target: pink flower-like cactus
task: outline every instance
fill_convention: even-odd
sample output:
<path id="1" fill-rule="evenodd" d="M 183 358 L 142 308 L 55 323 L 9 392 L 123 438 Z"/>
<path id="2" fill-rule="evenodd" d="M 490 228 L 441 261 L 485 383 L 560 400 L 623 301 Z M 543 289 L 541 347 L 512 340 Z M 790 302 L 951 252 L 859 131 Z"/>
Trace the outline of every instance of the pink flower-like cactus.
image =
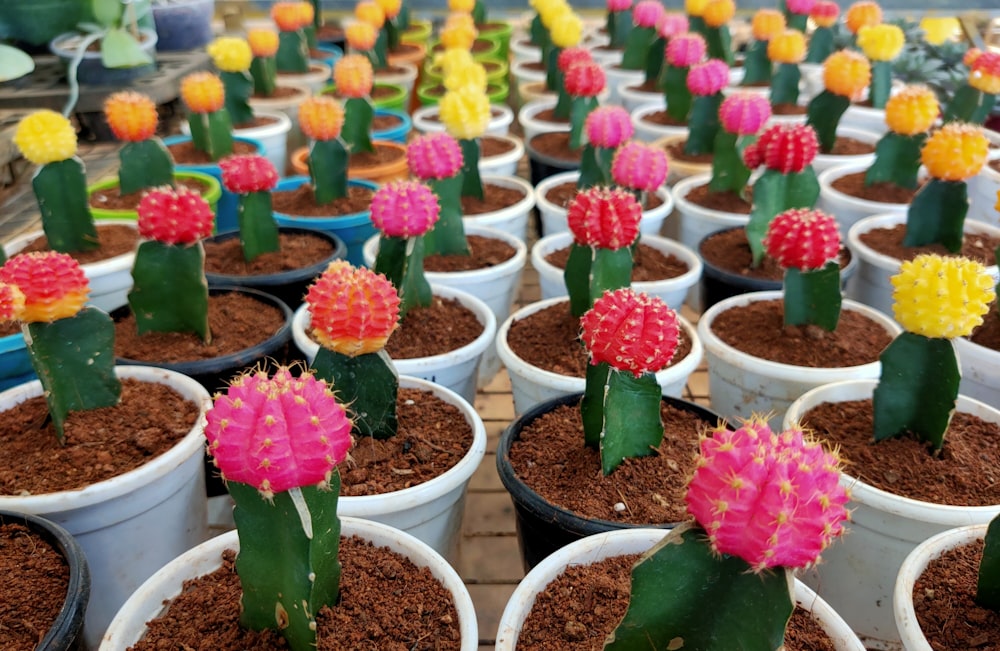
<path id="1" fill-rule="evenodd" d="M 557 56 L 557 68 L 562 72 L 564 72 L 574 65 L 579 63 L 592 62 L 593 58 L 589 50 L 583 47 L 576 46 L 562 49 Z"/>
<path id="2" fill-rule="evenodd" d="M 749 135 L 756 134 L 771 117 L 771 110 L 770 103 L 766 97 L 755 93 L 742 92 L 732 94 L 724 99 L 720 105 L 719 114 L 721 125 L 727 132 L 739 135 Z"/>
<path id="3" fill-rule="evenodd" d="M 281 367 L 270 377 L 262 370 L 238 377 L 225 392 L 216 398 L 213 408 L 208 411 L 205 432 L 209 450 L 224 479 L 254 486 L 267 498 L 292 488 L 324 484 L 329 481 L 333 468 L 344 460 L 351 445 L 351 421 L 327 384 L 307 372 L 295 378 L 286 367 Z"/>
<path id="4" fill-rule="evenodd" d="M 814 5 L 816 4 L 816 0 L 786 0 L 786 6 L 789 12 L 796 15 L 809 15 L 813 9 Z"/>
<path id="5" fill-rule="evenodd" d="M 0 287 L 8 288 L 0 294 L 0 320 L 18 320 L 26 323 L 37 322 L 51 322 L 76 315 L 85 305 L 90 292 L 89 282 L 79 263 L 69 254 L 51 251 L 16 254 L 0 268 Z"/>
<path id="6" fill-rule="evenodd" d="M 830 215 L 818 210 L 801 208 L 787 210 L 775 216 L 769 225 L 763 243 L 766 251 L 781 267 L 808 271 L 820 269 L 838 258 L 841 242 L 836 220 Z"/>
<path id="7" fill-rule="evenodd" d="M 751 170 L 763 163 L 769 169 L 785 174 L 802 172 L 814 159 L 818 151 L 818 139 L 815 131 L 811 126 L 778 124 L 766 129 L 755 143 L 744 150 L 744 162 Z"/>
<path id="8" fill-rule="evenodd" d="M 571 200 L 567 208 L 567 221 L 575 242 L 579 245 L 612 250 L 617 250 L 631 245 L 638 237 L 641 208 L 635 198 L 626 191 L 601 187 L 593 187 L 580 192 Z"/>
<path id="9" fill-rule="evenodd" d="M 423 235 L 437 222 L 440 212 L 440 206 L 436 196 L 430 188 L 418 181 L 393 181 L 378 189 L 372 199 L 370 208 L 372 222 L 385 236 L 406 238 Z"/>
<path id="10" fill-rule="evenodd" d="M 386 277 L 365 267 L 355 267 L 345 260 L 333 261 L 308 290 L 305 301 L 308 306 L 313 337 L 324 347 L 349 357 L 376 352 L 382 349 L 398 325 L 400 300 L 397 291 Z"/>
<path id="11" fill-rule="evenodd" d="M 451 178 L 461 170 L 463 163 L 463 157 L 459 143 L 455 138 L 446 132 L 441 131 L 424 134 L 411 140 L 407 146 L 407 159 L 408 165 L 413 174 L 422 180 Z"/>
<path id="12" fill-rule="evenodd" d="M 661 17 L 657 26 L 657 30 L 660 37 L 669 41 L 674 37 L 688 32 L 689 28 L 689 20 L 686 14 L 677 12 L 665 12 Z"/>
<path id="13" fill-rule="evenodd" d="M 717 59 L 710 59 L 701 63 L 694 64 L 690 69 L 687 76 L 687 86 L 692 95 L 703 96 L 709 96 L 720 92 L 729 84 L 729 69 L 724 61 Z"/>
<path id="14" fill-rule="evenodd" d="M 632 0 L 607 0 L 606 6 L 609 12 L 621 12 L 630 9 L 632 5 Z"/>
<path id="15" fill-rule="evenodd" d="M 772 432 L 763 419 L 753 419 L 734 431 L 719 428 L 701 439 L 696 469 L 688 485 L 686 500 L 688 510 L 708 534 L 711 545 L 719 553 L 739 556 L 758 571 L 777 566 L 793 568 L 810 566 L 843 529 L 848 494 L 839 484 L 838 457 L 825 451 L 819 443 L 808 440 L 800 429 L 795 428 L 779 433 Z"/>
<path id="16" fill-rule="evenodd" d="M 611 170 L 612 178 L 617 185 L 634 190 L 649 192 L 654 192 L 662 186 L 666 179 L 668 168 L 667 157 L 664 150 L 651 144 L 634 141 L 629 141 L 619 148 L 613 157 Z"/>
<path id="17" fill-rule="evenodd" d="M 614 369 L 631 373 L 636 377 L 661 370 L 671 361 L 678 345 L 679 328 L 677 314 L 659 298 L 636 292 L 628 287 L 610 292 L 605 292 L 581 318 L 582 340 L 589 352 L 591 365 L 606 362 Z"/>
<path id="18" fill-rule="evenodd" d="M 564 71 L 564 81 L 566 92 L 573 97 L 596 97 L 605 88 L 606 80 L 604 71 L 599 64 L 591 60 L 575 63 Z"/>
<path id="19" fill-rule="evenodd" d="M 214 213 L 206 200 L 198 193 L 181 186 L 176 189 L 165 187 L 151 190 L 144 195 L 137 208 L 139 234 L 143 237 L 171 245 L 190 245 L 212 234 L 214 220 Z"/>
<path id="20" fill-rule="evenodd" d="M 633 136 L 634 129 L 629 112 L 621 106 L 611 105 L 598 107 L 589 113 L 585 121 L 585 129 L 590 143 L 596 147 L 611 149 L 617 148 Z"/>
<path id="21" fill-rule="evenodd" d="M 277 184 L 279 176 L 273 164 L 266 157 L 256 154 L 248 155 L 237 155 L 226 157 L 219 162 L 224 188 L 236 194 L 245 194 L 253 192 L 272 191 Z"/>
<path id="22" fill-rule="evenodd" d="M 641 0 L 633 7 L 633 22 L 637 27 L 656 28 L 665 10 L 662 4 L 659 0 Z"/>
<path id="23" fill-rule="evenodd" d="M 702 61 L 706 55 L 707 49 L 707 44 L 705 40 L 700 34 L 692 32 L 685 32 L 675 36 L 668 41 L 665 51 L 665 59 L 670 65 L 681 68 L 688 68 Z"/>

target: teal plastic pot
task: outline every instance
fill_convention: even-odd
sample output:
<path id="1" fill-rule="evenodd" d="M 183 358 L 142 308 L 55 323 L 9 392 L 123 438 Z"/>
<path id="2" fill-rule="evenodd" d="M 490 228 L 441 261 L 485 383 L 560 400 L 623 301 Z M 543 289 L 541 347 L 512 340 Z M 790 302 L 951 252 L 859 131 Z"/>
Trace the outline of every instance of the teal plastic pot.
<path id="1" fill-rule="evenodd" d="M 208 190 L 201 195 L 207 201 L 214 212 L 218 210 L 218 204 L 222 194 L 222 187 L 220 181 L 215 177 L 207 173 L 192 171 L 174 171 L 174 179 L 195 179 L 208 186 Z M 138 217 L 136 209 L 122 209 L 116 210 L 91 207 L 91 213 L 95 219 L 106 219 L 130 221 L 137 221 Z M 117 177 L 110 178 L 90 185 L 87 189 L 88 197 L 96 192 L 118 186 L 119 182 Z"/>
<path id="2" fill-rule="evenodd" d="M 0 392 L 9 388 L 37 378 L 30 362 L 23 334 L 19 332 L 8 336 L 0 337 Z"/>
<path id="3" fill-rule="evenodd" d="M 376 109 L 375 116 L 383 116 L 390 115 L 399 119 L 400 124 L 395 127 L 382 130 L 372 131 L 372 139 L 390 141 L 402 144 L 406 144 L 408 136 L 412 128 L 412 120 L 407 112 L 400 110 Z"/>
<path id="4" fill-rule="evenodd" d="M 332 44 L 323 44 L 321 43 L 312 48 L 312 58 L 319 60 L 330 66 L 331 70 L 339 59 L 343 57 L 344 53 L 340 47 Z M 314 56 L 317 54 L 322 54 L 322 56 Z"/>

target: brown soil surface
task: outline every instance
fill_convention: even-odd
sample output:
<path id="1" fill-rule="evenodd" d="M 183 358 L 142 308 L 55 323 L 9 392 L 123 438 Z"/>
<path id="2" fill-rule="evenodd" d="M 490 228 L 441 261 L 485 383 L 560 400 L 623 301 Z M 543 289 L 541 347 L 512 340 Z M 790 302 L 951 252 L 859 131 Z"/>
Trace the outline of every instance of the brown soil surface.
<path id="1" fill-rule="evenodd" d="M 783 280 L 784 271 L 772 257 L 765 255 L 758 267 L 752 267 L 752 253 L 747 242 L 745 230 L 741 228 L 724 230 L 711 235 L 701 241 L 698 252 L 705 263 L 734 274 L 746 277 L 778 281 Z M 841 270 L 851 261 L 851 253 L 846 247 L 842 247 L 840 254 Z"/>
<path id="2" fill-rule="evenodd" d="M 279 251 L 261 254 L 248 263 L 245 259 L 239 237 L 234 237 L 218 242 L 205 240 L 204 245 L 206 255 L 204 270 L 208 273 L 243 276 L 274 274 L 303 268 L 319 263 L 333 254 L 334 250 L 333 244 L 327 239 L 314 235 L 291 233 L 279 233 Z"/>
<path id="3" fill-rule="evenodd" d="M 930 253 L 946 256 L 957 255 L 947 250 L 944 246 L 935 244 L 916 247 L 907 247 L 903 245 L 906 229 L 905 224 L 899 224 L 890 228 L 875 228 L 860 236 L 861 241 L 876 251 L 901 260 L 910 260 L 921 254 Z M 988 266 L 996 264 L 995 253 L 997 247 L 1000 243 L 1000 238 L 981 234 L 966 233 L 963 242 L 959 255 L 977 260 Z"/>
<path id="4" fill-rule="evenodd" d="M 579 163 L 582 157 L 583 147 L 576 149 L 570 148 L 570 131 L 559 131 L 557 132 L 546 132 L 535 135 L 530 140 L 531 148 L 535 151 L 560 161 Z"/>
<path id="5" fill-rule="evenodd" d="M 33 651 L 56 620 L 65 600 L 69 583 L 69 569 L 60 553 L 39 536 L 22 524 L 12 521 L 6 524 L 0 523 L 0 573 L 5 577 L 3 597 L 0 601 L 0 647 L 8 651 Z"/>
<path id="6" fill-rule="evenodd" d="M 354 215 L 368 210 L 374 193 L 371 189 L 365 187 L 349 186 L 347 196 L 325 204 L 317 204 L 311 185 L 304 183 L 294 190 L 276 191 L 272 193 L 272 203 L 274 212 L 301 217 L 325 217 Z"/>
<path id="7" fill-rule="evenodd" d="M 690 270 L 686 263 L 672 254 L 665 254 L 653 247 L 640 242 L 634 255 L 631 282 L 644 282 L 662 280 L 678 277 Z M 564 247 L 548 254 L 545 258 L 547 262 L 560 269 L 565 269 L 571 247 Z"/>
<path id="8" fill-rule="evenodd" d="M 746 191 L 746 199 L 733 191 L 711 192 L 707 183 L 690 189 L 685 198 L 690 202 L 707 209 L 738 214 L 749 215 L 752 210 L 752 188 L 748 187 Z"/>
<path id="9" fill-rule="evenodd" d="M 862 171 L 845 175 L 833 181 L 831 185 L 835 189 L 845 194 L 864 200 L 886 203 L 902 203 L 907 204 L 911 202 L 916 193 L 918 188 L 905 188 L 890 182 L 882 182 L 866 185 L 865 181 L 866 171 Z"/>
<path id="10" fill-rule="evenodd" d="M 430 255 L 424 258 L 424 267 L 426 271 L 443 272 L 468 271 L 487 268 L 503 263 L 515 256 L 516 249 L 502 240 L 489 238 L 477 235 L 467 235 L 466 239 L 471 253 L 467 256 L 457 255 Z"/>
<path id="11" fill-rule="evenodd" d="M 516 204 L 525 199 L 525 194 L 522 189 L 515 187 L 505 187 L 488 183 L 483 183 L 484 197 L 481 201 L 473 197 L 462 197 L 461 202 L 463 216 L 473 216 L 493 212 Z"/>
<path id="12" fill-rule="evenodd" d="M 397 329 L 390 337 L 385 348 L 391 359 L 407 359 L 442 354 L 469 344 L 482 334 L 483 328 L 472 311 L 461 305 L 456 299 L 446 299 L 436 296 L 429 307 L 414 307 L 409 310 Z"/>
<path id="13" fill-rule="evenodd" d="M 552 187 L 546 192 L 545 197 L 548 201 L 555 205 L 566 209 L 572 200 L 579 192 L 575 181 L 570 181 Z M 643 200 L 641 204 L 643 212 L 655 209 L 659 207 L 663 204 L 663 199 L 657 194 L 648 192 L 644 192 Z"/>
<path id="14" fill-rule="evenodd" d="M 138 231 L 134 227 L 123 224 L 97 225 L 98 248 L 84 252 L 74 252 L 69 254 L 80 264 L 86 264 L 96 262 L 134 251 L 138 245 L 139 239 Z M 38 252 L 50 251 L 47 239 L 43 234 L 23 248 L 20 253 Z"/>
<path id="15" fill-rule="evenodd" d="M 192 165 L 203 164 L 213 164 L 217 162 L 212 159 L 205 153 L 195 148 L 193 141 L 189 140 L 182 142 L 166 146 L 176 164 L 188 164 Z M 242 155 L 253 154 L 257 152 L 256 147 L 251 143 L 239 141 L 234 141 L 232 155 Z"/>

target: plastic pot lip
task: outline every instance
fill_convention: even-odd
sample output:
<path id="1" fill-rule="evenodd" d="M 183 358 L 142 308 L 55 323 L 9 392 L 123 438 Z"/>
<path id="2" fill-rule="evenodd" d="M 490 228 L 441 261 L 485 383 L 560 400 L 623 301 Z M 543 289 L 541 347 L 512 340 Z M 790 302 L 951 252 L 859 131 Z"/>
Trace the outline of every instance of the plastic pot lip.
<path id="1" fill-rule="evenodd" d="M 2 337 L 0 337 L 0 354 L 3 354 L 18 351 L 23 351 L 26 347 L 23 334 L 19 332 Z"/>
<path id="2" fill-rule="evenodd" d="M 409 114 L 404 111 L 382 107 L 374 109 L 374 116 L 390 116 L 395 117 L 400 120 L 400 125 L 392 128 L 379 131 L 373 131 L 372 136 L 373 140 L 386 140 L 397 133 L 406 134 L 412 129 L 413 122 Z"/>
<path id="3" fill-rule="evenodd" d="M 241 282 L 250 282 L 256 287 L 261 288 L 293 282 L 314 277 L 322 273 L 333 260 L 344 258 L 347 252 L 347 247 L 343 240 L 335 234 L 327 231 L 296 226 L 278 226 L 279 233 L 289 234 L 312 235 L 331 242 L 334 248 L 333 253 L 325 259 L 308 266 L 271 274 L 243 275 L 205 272 L 206 278 L 211 286 L 234 284 Z M 240 237 L 240 232 L 236 230 L 219 233 L 210 237 L 205 241 L 220 242 Z"/>
<path id="4" fill-rule="evenodd" d="M 687 194 L 697 186 L 707 184 L 711 179 L 711 172 L 692 175 L 680 180 L 673 187 L 672 195 L 677 210 L 690 213 L 697 213 L 712 217 L 718 220 L 731 220 L 735 218 L 742 218 L 744 226 L 749 220 L 749 214 L 732 213 L 705 208 L 691 202 L 686 199 Z"/>
<path id="5" fill-rule="evenodd" d="M 500 165 L 517 162 L 522 158 L 525 152 L 525 147 L 521 138 L 510 134 L 491 134 L 487 133 L 482 136 L 505 141 L 514 144 L 513 149 L 493 156 L 481 157 L 480 162 L 480 166 L 484 165 Z"/>
<path id="6" fill-rule="evenodd" d="M 115 365 L 115 372 L 121 378 L 137 378 L 147 381 L 170 385 L 185 398 L 199 405 L 199 414 L 190 431 L 171 448 L 140 466 L 129 471 L 79 489 L 24 496 L 0 496 L 0 509 L 45 514 L 83 508 L 119 497 L 133 491 L 139 486 L 149 483 L 148 477 L 161 478 L 204 447 L 204 430 L 207 409 L 211 406 L 211 398 L 208 392 L 195 380 L 170 369 L 141 365 Z M 0 393 L 0 403 L 12 402 L 17 405 L 30 398 L 42 395 L 41 382 L 36 379 Z"/>
<path id="7" fill-rule="evenodd" d="M 174 178 L 194 179 L 206 185 L 208 189 L 202 196 L 208 203 L 217 202 L 222 194 L 222 183 L 210 174 L 193 169 L 178 169 L 173 172 Z M 118 186 L 120 181 L 116 176 L 112 176 L 91 184 L 87 186 L 88 196 L 94 192 Z M 119 209 L 91 208 L 101 213 L 122 217 L 136 214 L 136 209 Z M 115 223 L 123 223 L 119 221 Z"/>
<path id="8" fill-rule="evenodd" d="M 336 225 L 340 228 L 347 228 L 370 223 L 370 213 L 368 210 L 350 215 L 336 216 Z M 297 175 L 280 179 L 274 191 L 294 190 L 302 185 L 310 182 L 310 177 L 306 175 Z M 377 183 L 361 179 L 349 179 L 347 185 L 367 188 L 374 191 L 379 187 Z M 296 221 L 315 220 L 316 218 L 285 214 L 275 210 L 274 214 L 290 221 Z"/>
<path id="9" fill-rule="evenodd" d="M 441 122 L 432 122 L 428 120 L 428 116 L 438 114 L 440 109 L 438 105 L 431 105 L 418 107 L 412 114 L 412 119 L 414 127 L 424 133 L 436 131 L 444 131 L 445 128 Z M 491 118 L 490 122 L 487 128 L 487 135 L 494 135 L 489 133 L 489 129 L 508 126 L 513 123 L 514 117 L 514 112 L 510 107 L 504 104 L 492 104 L 490 110 L 499 110 L 501 115 Z"/>
<path id="10" fill-rule="evenodd" d="M 571 131 L 571 125 L 567 123 L 552 122 L 535 118 L 535 115 L 547 109 L 551 109 L 555 107 L 557 102 L 556 98 L 554 97 L 545 97 L 535 100 L 531 100 L 523 105 L 517 114 L 517 119 L 522 128 L 529 124 L 533 125 L 538 133 L 566 131 Z M 530 140 L 526 140 L 525 145 L 530 149 Z"/>
<path id="11" fill-rule="evenodd" d="M 525 212 L 531 209 L 535 204 L 535 199 L 533 191 L 533 187 L 528 181 L 517 176 L 484 174 L 481 177 L 483 184 L 493 184 L 508 188 L 516 188 L 521 189 L 524 194 L 523 198 L 514 204 L 492 213 L 485 213 L 478 215 L 473 215 L 462 218 L 474 220 L 489 215 L 506 211 Z"/>
<path id="12" fill-rule="evenodd" d="M 182 171 L 194 171 L 206 173 L 208 169 L 213 169 L 218 167 L 218 161 L 210 163 L 188 164 L 179 164 L 175 162 L 175 173 Z M 262 143 L 257 139 L 241 136 L 234 136 L 233 141 L 240 142 L 252 145 L 258 154 L 263 154 L 265 149 Z M 168 149 L 170 145 L 191 141 L 191 136 L 181 134 L 169 136 L 162 138 L 163 143 Z"/>
<path id="13" fill-rule="evenodd" d="M 134 261 L 136 250 L 132 250 L 103 260 L 80 265 L 88 279 L 130 269 Z M 8 256 L 14 255 L 38 237 L 44 235 L 44 230 L 39 229 L 14 238 L 3 247 Z M 112 219 L 98 219 L 94 221 L 95 226 L 125 226 L 130 228 L 137 229 L 137 223 L 133 221 Z"/>
<path id="14" fill-rule="evenodd" d="M 862 160 L 847 161 L 842 164 L 835 165 L 819 173 L 817 178 L 820 184 L 821 192 L 836 200 L 847 204 L 853 209 L 866 211 L 870 214 L 881 213 L 887 210 L 898 210 L 905 211 L 909 203 L 899 203 L 879 202 L 862 199 L 844 193 L 833 187 L 834 181 L 845 176 L 853 173 L 865 171 L 871 166 L 873 159 L 869 158 Z"/>

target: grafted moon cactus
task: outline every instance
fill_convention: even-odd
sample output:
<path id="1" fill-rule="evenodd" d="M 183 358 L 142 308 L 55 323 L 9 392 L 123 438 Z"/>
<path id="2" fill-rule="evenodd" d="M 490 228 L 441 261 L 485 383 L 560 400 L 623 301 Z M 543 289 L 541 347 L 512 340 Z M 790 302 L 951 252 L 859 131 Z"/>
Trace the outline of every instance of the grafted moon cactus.
<path id="1" fill-rule="evenodd" d="M 665 58 L 661 72 L 662 84 L 668 113 L 674 121 L 687 122 L 693 99 L 687 84 L 688 69 L 704 60 L 707 50 L 706 40 L 698 33 L 693 31 L 678 34 L 669 39 L 665 47 Z"/>
<path id="2" fill-rule="evenodd" d="M 437 197 L 440 207 L 439 219 L 424 236 L 425 254 L 470 255 L 462 220 L 461 198 L 464 178 L 463 169 L 464 158 L 461 145 L 453 136 L 444 132 L 433 132 L 413 138 L 407 146 L 407 158 L 409 167 L 416 177 L 427 183 Z"/>
<path id="3" fill-rule="evenodd" d="M 271 192 L 277 184 L 279 174 L 267 157 L 255 154 L 228 157 L 220 162 L 224 188 L 238 195 L 238 218 L 241 246 L 245 260 L 251 261 L 266 252 L 276 252 L 280 250 L 279 229 L 273 217 Z"/>
<path id="4" fill-rule="evenodd" d="M 771 105 L 767 99 L 755 93 L 743 91 L 731 94 L 723 100 L 719 107 L 719 117 L 722 128 L 716 135 L 712 165 L 712 176 L 709 183 L 709 189 L 713 192 L 734 192 L 740 196 L 744 195 L 751 171 L 743 158 L 743 152 L 756 146 L 756 135 L 771 116 Z"/>
<path id="5" fill-rule="evenodd" d="M 927 86 L 914 84 L 904 87 L 887 100 L 885 107 L 885 119 L 889 130 L 876 145 L 875 159 L 864 176 L 866 185 L 882 182 L 890 182 L 902 187 L 914 189 L 918 187 L 918 174 L 921 163 L 921 151 L 931 128 L 939 115 L 940 109 L 936 94 Z"/>
<path id="6" fill-rule="evenodd" d="M 835 34 L 834 29 L 840 14 L 840 9 L 838 4 L 832 0 L 816 0 L 809 11 L 809 17 L 815 25 L 813 32 L 809 39 L 807 55 L 805 61 L 809 63 L 821 63 L 834 52 Z"/>
<path id="7" fill-rule="evenodd" d="M 634 141 L 629 141 L 623 145 L 615 152 L 611 168 L 612 179 L 614 184 L 633 191 L 641 200 L 641 194 L 655 192 L 665 183 L 669 167 L 667 157 L 663 149 L 650 144 Z"/>
<path id="8" fill-rule="evenodd" d="M 688 120 L 689 132 L 684 148 L 685 154 L 692 155 L 710 153 L 714 151 L 715 138 L 720 126 L 719 109 L 724 98 L 722 92 L 729 80 L 729 69 L 726 63 L 719 59 L 710 59 L 694 65 L 688 71 L 686 83 L 693 98 L 691 110 Z"/>
<path id="9" fill-rule="evenodd" d="M 591 111 L 585 118 L 584 125 L 587 141 L 582 156 L 577 188 L 581 190 L 598 185 L 609 185 L 612 181 L 611 170 L 616 150 L 632 137 L 634 130 L 629 113 L 620 106 L 599 106 Z"/>
<path id="10" fill-rule="evenodd" d="M 173 184 L 173 160 L 160 139 L 155 136 L 158 119 L 155 103 L 148 96 L 132 91 L 120 91 L 109 96 L 104 103 L 105 118 L 117 138 L 126 142 L 119 151 L 120 166 L 118 174 L 120 191 L 123 195 L 154 187 Z"/>
<path id="11" fill-rule="evenodd" d="M 180 91 L 182 99 L 189 110 L 188 122 L 194 147 L 208 155 L 214 162 L 233 152 L 232 120 L 225 106 L 225 94 L 223 82 L 219 76 L 210 72 L 195 72 L 184 77 L 181 82 Z"/>
<path id="12" fill-rule="evenodd" d="M 825 153 L 831 153 L 836 140 L 836 131 L 842 116 L 852 101 L 858 101 L 871 80 L 871 66 L 867 58 L 859 52 L 848 50 L 840 50 L 831 54 L 823 63 L 824 90 L 811 99 L 807 107 L 807 124 L 816 130 L 821 150 Z"/>

